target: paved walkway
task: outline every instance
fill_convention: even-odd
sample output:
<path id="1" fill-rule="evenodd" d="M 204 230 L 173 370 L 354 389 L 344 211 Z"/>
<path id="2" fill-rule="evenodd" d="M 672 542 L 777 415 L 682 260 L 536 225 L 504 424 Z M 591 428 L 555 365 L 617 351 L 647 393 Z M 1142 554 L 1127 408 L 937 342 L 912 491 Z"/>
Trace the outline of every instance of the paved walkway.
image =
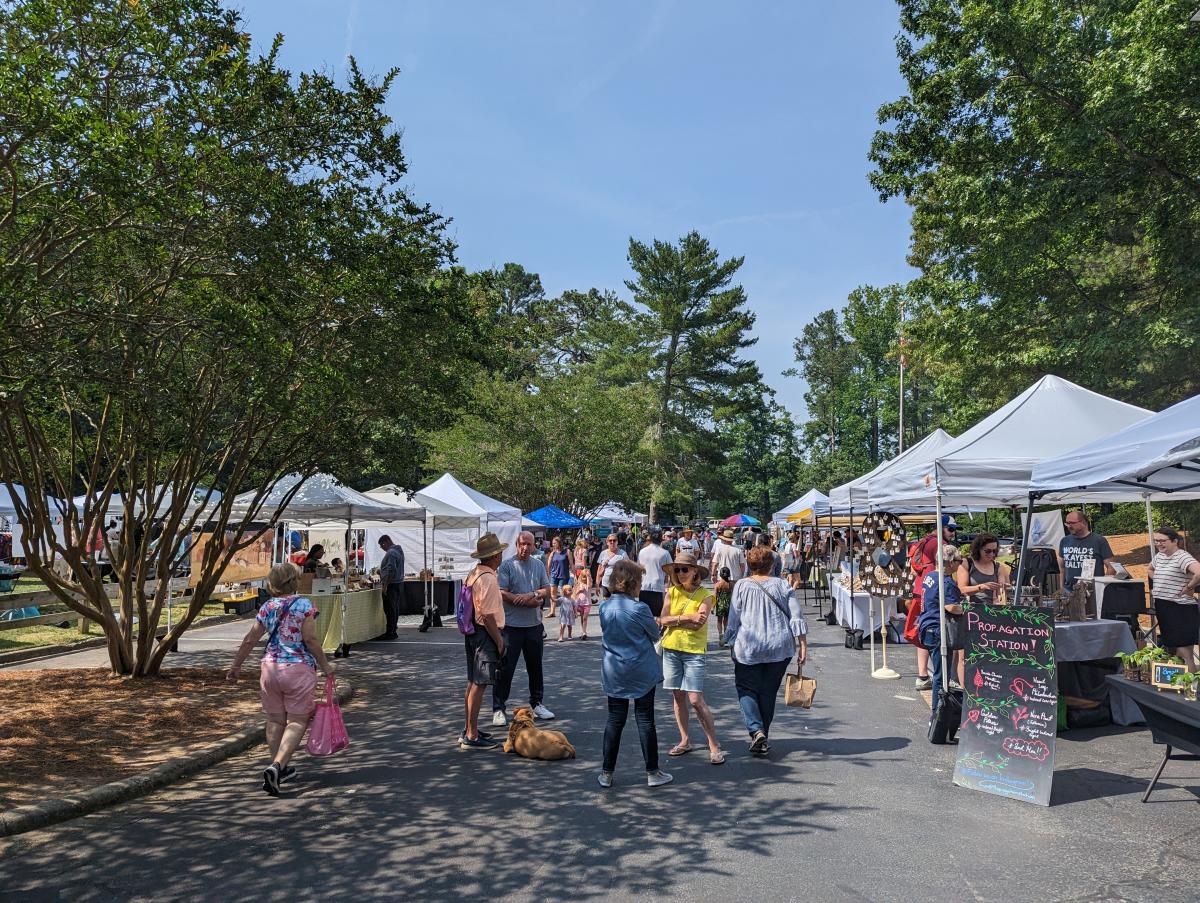
<path id="1" fill-rule="evenodd" d="M 772 761 L 748 758 L 725 651 L 710 653 L 709 695 L 730 761 L 713 768 L 701 754 L 666 760 L 675 732 L 666 698 L 658 702 L 660 749 L 677 782 L 654 791 L 645 787 L 633 722 L 628 726 L 613 790 L 595 785 L 605 711 L 598 679 L 600 641 L 547 643 L 548 704 L 581 753 L 575 761 L 544 763 L 457 749 L 464 667 L 461 641 L 454 629 L 403 632 L 400 641 L 362 646 L 342 666 L 364 690 L 346 712 L 353 746 L 330 761 L 299 760 L 300 780 L 278 801 L 260 791 L 261 751 L 253 751 L 161 793 L 55 828 L 0 842 L 0 899 L 21 901 L 387 899 L 587 900 L 591 899 L 1009 901 L 1038 900 L 1195 900 L 1200 873 L 1196 800 L 1200 770 L 1188 762 L 1171 765 L 1165 785 L 1146 806 L 1138 800 L 1159 755 L 1144 731 L 1070 732 L 1059 740 L 1053 806 L 1043 809 L 952 786 L 953 747 L 931 747 L 923 738 L 928 709 L 911 689 L 913 655 L 899 649 L 893 661 L 904 681 L 870 680 L 867 654 L 842 649 L 840 629 L 813 626 L 811 671 L 821 682 L 812 712 L 781 709 L 772 738 Z M 244 624 L 205 631 L 209 645 L 234 642 Z M 526 684 L 519 671 L 513 696 L 518 702 Z"/>

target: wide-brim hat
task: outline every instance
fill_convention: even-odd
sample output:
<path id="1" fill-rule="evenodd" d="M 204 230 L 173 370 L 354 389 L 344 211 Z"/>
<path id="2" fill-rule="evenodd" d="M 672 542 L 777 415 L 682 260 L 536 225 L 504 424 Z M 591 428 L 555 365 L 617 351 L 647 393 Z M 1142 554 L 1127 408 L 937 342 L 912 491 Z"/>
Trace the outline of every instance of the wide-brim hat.
<path id="1" fill-rule="evenodd" d="M 731 539 L 735 538 L 736 533 L 733 527 L 725 527 L 721 533 L 721 537 L 727 539 Z"/>
<path id="2" fill-rule="evenodd" d="M 709 569 L 699 564 L 694 554 L 688 551 L 678 552 L 673 562 L 665 566 L 665 570 L 669 571 L 673 574 L 679 567 L 688 567 L 696 569 L 700 575 L 700 579 L 708 578 L 709 573 Z"/>
<path id="3" fill-rule="evenodd" d="M 492 533 L 487 533 L 478 538 L 476 549 L 470 553 L 470 557 L 480 560 L 485 560 L 494 556 L 500 553 L 508 547 L 508 544 L 500 542 L 496 534 Z"/>

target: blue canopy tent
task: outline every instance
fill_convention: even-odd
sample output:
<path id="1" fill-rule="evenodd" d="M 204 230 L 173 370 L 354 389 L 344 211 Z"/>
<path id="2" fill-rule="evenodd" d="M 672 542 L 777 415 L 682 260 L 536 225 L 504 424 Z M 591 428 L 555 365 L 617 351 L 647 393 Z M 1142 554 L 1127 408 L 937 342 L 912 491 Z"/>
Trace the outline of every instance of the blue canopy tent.
<path id="1" fill-rule="evenodd" d="M 579 529 L 585 526 L 586 522 L 551 504 L 538 509 L 525 515 L 527 519 L 549 528 Z"/>

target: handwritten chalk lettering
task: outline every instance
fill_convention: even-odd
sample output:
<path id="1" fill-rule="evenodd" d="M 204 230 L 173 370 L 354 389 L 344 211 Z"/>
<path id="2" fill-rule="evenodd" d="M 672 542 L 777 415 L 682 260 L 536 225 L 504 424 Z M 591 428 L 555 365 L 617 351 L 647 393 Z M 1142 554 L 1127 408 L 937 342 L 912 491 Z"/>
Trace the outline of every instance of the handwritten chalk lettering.
<path id="1" fill-rule="evenodd" d="M 1048 757 L 1050 750 L 1046 743 L 1039 740 L 1029 740 L 1017 737 L 1006 737 L 1002 744 L 1002 749 L 1011 754 L 1028 758 L 1041 762 Z"/>

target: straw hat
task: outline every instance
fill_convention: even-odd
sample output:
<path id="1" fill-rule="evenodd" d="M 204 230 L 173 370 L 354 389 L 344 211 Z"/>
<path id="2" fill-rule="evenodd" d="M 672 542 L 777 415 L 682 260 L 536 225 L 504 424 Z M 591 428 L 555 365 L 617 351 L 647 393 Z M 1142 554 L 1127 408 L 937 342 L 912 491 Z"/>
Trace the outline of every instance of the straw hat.
<path id="1" fill-rule="evenodd" d="M 734 539 L 736 534 L 734 529 L 731 527 L 727 527 L 722 530 L 721 537 L 725 539 Z"/>
<path id="2" fill-rule="evenodd" d="M 682 551 L 677 554 L 673 562 L 664 568 L 673 574 L 679 567 L 689 567 L 698 571 L 701 579 L 707 578 L 709 574 L 709 569 L 698 564 L 697 560 L 694 554 L 688 551 Z"/>
<path id="3" fill-rule="evenodd" d="M 486 560 L 500 553 L 509 546 L 507 543 L 501 543 L 495 533 L 487 533 L 478 538 L 476 549 L 470 553 L 470 557 L 480 560 Z"/>

